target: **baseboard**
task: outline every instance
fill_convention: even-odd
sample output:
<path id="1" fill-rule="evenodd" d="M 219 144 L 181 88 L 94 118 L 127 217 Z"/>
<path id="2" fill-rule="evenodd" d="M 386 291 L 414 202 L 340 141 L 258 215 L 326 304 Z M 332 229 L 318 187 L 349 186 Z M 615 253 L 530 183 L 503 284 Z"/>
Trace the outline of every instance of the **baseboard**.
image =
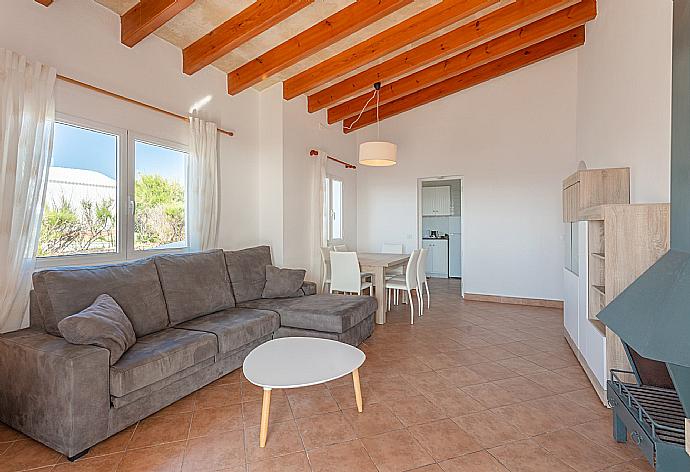
<path id="1" fill-rule="evenodd" d="M 563 309 L 563 301 L 557 300 L 537 299 L 513 297 L 495 295 L 491 295 L 468 293 L 464 293 L 464 299 L 470 301 L 477 301 L 498 303 L 529 306 L 553 308 Z"/>
<path id="2" fill-rule="evenodd" d="M 584 357 L 577 347 L 564 326 L 563 332 L 564 336 L 570 347 L 584 371 L 598 396 L 604 405 L 604 406 L 609 407 L 606 392 L 599 383 L 596 377 L 589 367 L 584 358 Z"/>

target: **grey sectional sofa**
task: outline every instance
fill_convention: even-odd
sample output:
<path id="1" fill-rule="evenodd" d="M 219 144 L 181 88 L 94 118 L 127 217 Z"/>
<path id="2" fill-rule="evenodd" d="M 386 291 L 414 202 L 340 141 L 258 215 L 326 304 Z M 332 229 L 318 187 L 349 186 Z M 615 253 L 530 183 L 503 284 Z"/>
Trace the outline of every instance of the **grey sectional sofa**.
<path id="1" fill-rule="evenodd" d="M 307 282 L 292 297 L 280 299 L 261 299 L 266 277 L 266 266 L 272 264 L 270 247 L 263 246 L 244 250 L 224 252 L 220 250 L 191 254 L 158 256 L 138 261 L 106 266 L 49 269 L 34 274 L 30 328 L 0 335 L 0 421 L 20 431 L 71 458 L 77 457 L 99 442 L 241 366 L 244 358 L 253 348 L 274 337 L 295 336 L 323 337 L 357 345 L 372 333 L 377 300 L 366 296 L 317 295 L 315 284 Z M 109 351 L 100 347 L 69 344 L 61 337 L 56 324 L 63 318 L 84 309 L 105 292 L 116 300 L 132 323 L 138 341 L 114 364 L 109 366 Z"/>

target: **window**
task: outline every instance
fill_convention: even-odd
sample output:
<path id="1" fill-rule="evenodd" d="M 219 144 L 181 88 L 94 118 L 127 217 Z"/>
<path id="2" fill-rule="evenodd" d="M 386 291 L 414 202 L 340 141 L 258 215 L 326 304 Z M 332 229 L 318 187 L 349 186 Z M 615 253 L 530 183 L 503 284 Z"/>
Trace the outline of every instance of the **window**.
<path id="1" fill-rule="evenodd" d="M 39 244 L 39 267 L 75 264 L 86 264 L 129 259 L 144 256 L 156 251 L 174 252 L 187 249 L 187 206 L 186 149 L 180 145 L 91 122 L 60 116 L 56 124 L 52 159 Z"/>
<path id="2" fill-rule="evenodd" d="M 327 241 L 339 240 L 343 240 L 343 181 L 331 177 L 327 177 L 325 182 L 324 189 L 325 193 L 324 200 L 326 218 L 324 222 L 324 233 L 327 237 Z"/>

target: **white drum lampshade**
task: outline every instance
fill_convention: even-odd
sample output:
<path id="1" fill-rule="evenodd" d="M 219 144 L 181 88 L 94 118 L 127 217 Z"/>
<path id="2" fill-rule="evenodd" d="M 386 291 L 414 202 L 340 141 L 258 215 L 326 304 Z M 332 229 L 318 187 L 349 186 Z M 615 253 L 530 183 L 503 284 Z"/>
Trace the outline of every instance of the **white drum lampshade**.
<path id="1" fill-rule="evenodd" d="M 360 143 L 359 152 L 359 162 L 361 165 L 374 166 L 391 166 L 397 164 L 397 145 L 389 142 L 378 141 Z"/>

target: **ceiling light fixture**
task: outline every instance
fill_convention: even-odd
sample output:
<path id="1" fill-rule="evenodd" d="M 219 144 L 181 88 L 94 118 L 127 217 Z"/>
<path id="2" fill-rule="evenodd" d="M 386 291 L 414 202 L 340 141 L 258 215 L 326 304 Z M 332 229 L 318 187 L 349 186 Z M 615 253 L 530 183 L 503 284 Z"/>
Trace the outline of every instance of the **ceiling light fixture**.
<path id="1" fill-rule="evenodd" d="M 373 98 L 376 97 L 376 106 L 377 140 L 361 143 L 359 147 L 359 163 L 362 165 L 378 167 L 385 166 L 391 166 L 397 164 L 397 145 L 390 142 L 380 140 L 379 100 L 381 84 L 379 81 L 374 84 L 374 92 L 365 105 L 357 118 L 347 129 L 351 129 L 354 125 L 359 120 Z"/>

